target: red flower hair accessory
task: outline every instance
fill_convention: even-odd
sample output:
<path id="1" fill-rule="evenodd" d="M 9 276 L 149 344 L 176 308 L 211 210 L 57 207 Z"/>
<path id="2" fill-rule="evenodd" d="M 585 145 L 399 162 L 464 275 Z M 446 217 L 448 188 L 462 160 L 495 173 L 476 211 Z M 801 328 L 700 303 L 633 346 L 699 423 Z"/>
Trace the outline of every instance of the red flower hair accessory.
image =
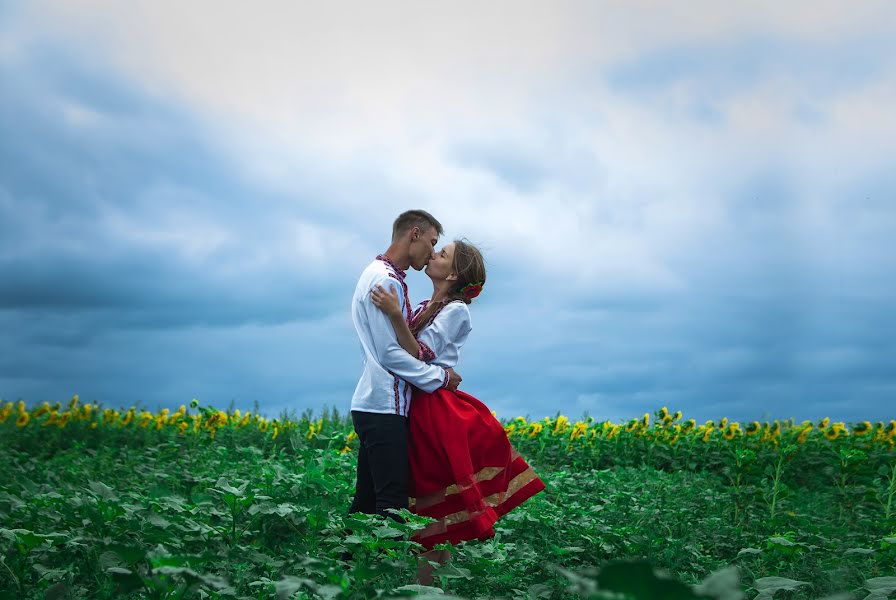
<path id="1" fill-rule="evenodd" d="M 477 297 L 481 292 L 484 286 L 484 282 L 479 282 L 477 283 L 471 283 L 463 287 L 460 291 L 463 296 L 468 299 L 471 300 Z"/>

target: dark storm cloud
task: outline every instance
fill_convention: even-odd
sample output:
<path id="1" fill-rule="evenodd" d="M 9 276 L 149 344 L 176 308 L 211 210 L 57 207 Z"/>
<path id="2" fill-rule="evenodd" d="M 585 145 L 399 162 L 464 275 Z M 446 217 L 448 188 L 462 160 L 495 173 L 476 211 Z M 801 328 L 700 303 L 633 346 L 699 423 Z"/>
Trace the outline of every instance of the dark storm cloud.
<path id="1" fill-rule="evenodd" d="M 231 324 L 245 322 L 283 322 L 291 319 L 316 318 L 328 311 L 324 297 L 328 284 L 302 288 L 287 264 L 268 264 L 230 276 L 224 273 L 228 261 L 240 259 L 240 248 L 223 246 L 202 261 L 188 262 L 165 245 L 140 243 L 108 223 L 108 214 L 120 214 L 129 222 L 152 226 L 168 211 L 181 211 L 187 203 L 191 215 L 202 215 L 255 239 L 273 218 L 252 214 L 251 202 L 274 204 L 277 199 L 261 199 L 234 174 L 233 166 L 211 148 L 189 118 L 160 101 L 141 94 L 97 68 L 91 70 L 65 54 L 43 49 L 30 61 L 3 64 L 4 93 L 0 99 L 0 218 L 4 235 L 0 244 L 0 308 L 37 311 L 103 309 L 107 318 L 91 321 L 91 326 L 169 327 L 190 324 Z"/>

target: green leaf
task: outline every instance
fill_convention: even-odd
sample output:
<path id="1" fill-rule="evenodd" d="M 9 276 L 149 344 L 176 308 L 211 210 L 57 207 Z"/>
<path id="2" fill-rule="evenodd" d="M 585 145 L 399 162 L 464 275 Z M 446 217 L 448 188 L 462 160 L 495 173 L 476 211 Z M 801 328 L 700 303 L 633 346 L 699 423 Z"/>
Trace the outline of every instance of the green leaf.
<path id="1" fill-rule="evenodd" d="M 699 597 L 685 584 L 659 574 L 647 561 L 614 561 L 603 567 L 597 577 L 597 584 L 602 589 L 618 593 L 626 594 L 637 600 L 695 600 Z"/>
<path id="2" fill-rule="evenodd" d="M 46 590 L 44 597 L 47 600 L 58 600 L 67 599 L 73 597 L 70 588 L 63 582 L 58 582 Z"/>
<path id="3" fill-rule="evenodd" d="M 146 520 L 148 522 L 163 529 L 166 529 L 171 526 L 171 522 L 166 519 L 160 515 L 154 513 L 150 513 Z"/>
<path id="4" fill-rule="evenodd" d="M 782 537 L 770 537 L 767 541 L 771 544 L 788 547 L 796 546 L 797 544 L 786 538 Z"/>
<path id="5" fill-rule="evenodd" d="M 247 482 L 243 483 L 239 488 L 232 487 L 223 476 L 216 483 L 217 489 L 212 488 L 212 491 L 216 491 L 220 493 L 227 493 L 231 494 L 237 498 L 241 498 L 245 496 L 244 492 L 249 483 Z"/>
<path id="6" fill-rule="evenodd" d="M 118 544 L 114 544 L 107 546 L 107 551 L 113 553 L 119 557 L 119 564 L 124 565 L 135 565 L 143 561 L 146 557 L 146 549 L 138 546 L 126 546 Z"/>
<path id="7" fill-rule="evenodd" d="M 467 569 L 456 567 L 450 564 L 446 564 L 434 570 L 432 574 L 435 577 L 442 577 L 448 579 L 464 579 L 468 580 L 472 578 L 471 572 Z"/>
<path id="8" fill-rule="evenodd" d="M 314 582 L 310 579 L 291 576 L 287 576 L 274 583 L 276 593 L 279 599 L 284 599 L 289 598 L 303 587 L 310 587 L 314 586 Z"/>
<path id="9" fill-rule="evenodd" d="M 429 594 L 443 596 L 444 592 L 441 588 L 415 584 L 405 585 L 394 589 L 393 592 L 412 592 L 416 597 L 422 593 L 427 593 Z"/>
<path id="10" fill-rule="evenodd" d="M 118 567 L 108 567 L 105 572 L 111 575 L 117 586 L 120 593 L 126 594 L 144 587 L 143 581 L 141 577 L 129 569 Z"/>
<path id="11" fill-rule="evenodd" d="M 529 587 L 527 591 L 527 596 L 529 599 L 550 598 L 554 594 L 554 589 L 547 585 L 542 583 L 538 583 Z"/>
<path id="12" fill-rule="evenodd" d="M 152 570 L 154 574 L 162 574 L 172 576 L 178 576 L 183 578 L 190 582 L 200 582 L 216 590 L 220 590 L 229 587 L 227 580 L 218 576 L 198 573 L 192 569 L 185 567 L 163 566 Z"/>
<path id="13" fill-rule="evenodd" d="M 372 533 L 378 538 L 388 538 L 401 537 L 402 533 L 401 531 L 392 527 L 387 526 L 383 526 L 375 529 Z"/>
<path id="14" fill-rule="evenodd" d="M 740 586 L 740 579 L 739 568 L 732 566 L 715 571 L 707 577 L 699 584 L 694 587 L 694 591 L 698 594 L 704 596 L 708 596 L 717 600 L 742 600 L 745 596 Z"/>
<path id="15" fill-rule="evenodd" d="M 99 481 L 88 481 L 88 489 L 100 498 L 106 501 L 116 501 L 118 498 L 113 489 Z"/>
<path id="16" fill-rule="evenodd" d="M 811 585 L 810 583 L 781 577 L 764 577 L 755 580 L 752 587 L 758 591 L 762 592 L 766 591 L 787 590 L 794 590 L 802 586 Z"/>
<path id="17" fill-rule="evenodd" d="M 743 555 L 757 555 L 762 554 L 763 550 L 755 548 L 744 548 L 740 550 L 736 556 L 740 557 Z"/>
<path id="18" fill-rule="evenodd" d="M 896 589 L 896 577 L 889 576 L 887 577 L 876 577 L 865 581 L 863 585 L 864 588 L 870 591 L 886 591 L 888 594 Z"/>

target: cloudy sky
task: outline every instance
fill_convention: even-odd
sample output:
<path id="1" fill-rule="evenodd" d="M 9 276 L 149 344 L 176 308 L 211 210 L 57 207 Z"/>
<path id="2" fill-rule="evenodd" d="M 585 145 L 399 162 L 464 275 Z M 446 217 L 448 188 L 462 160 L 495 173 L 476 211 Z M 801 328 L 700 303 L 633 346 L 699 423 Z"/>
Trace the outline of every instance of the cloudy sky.
<path id="1" fill-rule="evenodd" d="M 504 416 L 569 414 L 621 419 L 666 406 L 693 418 L 896 418 L 896 252 L 896 13 L 889 2 L 731 3 L 589 2 L 312 3 L 130 2 L 64 0 L 0 5 L 0 398 L 36 402 L 79 396 L 111 405 L 177 406 L 195 397 L 203 403 L 251 408 L 256 401 L 267 414 L 332 406 L 346 411 L 360 370 L 360 352 L 348 310 L 357 275 L 388 244 L 392 220 L 406 208 L 428 209 L 444 223 L 447 240 L 463 235 L 481 247 L 488 262 L 488 285 L 472 308 L 473 330 L 459 364 L 464 388 Z M 428 298 L 431 283 L 422 273 L 409 273 L 412 300 Z"/>

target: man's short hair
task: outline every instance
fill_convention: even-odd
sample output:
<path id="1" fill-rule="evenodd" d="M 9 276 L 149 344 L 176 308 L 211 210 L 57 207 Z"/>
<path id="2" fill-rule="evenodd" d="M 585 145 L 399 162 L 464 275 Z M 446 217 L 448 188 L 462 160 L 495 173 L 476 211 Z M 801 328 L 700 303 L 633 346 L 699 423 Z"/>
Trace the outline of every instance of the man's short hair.
<path id="1" fill-rule="evenodd" d="M 418 227 L 422 232 L 426 232 L 431 228 L 435 228 L 439 236 L 444 234 L 442 226 L 432 215 L 425 211 L 421 210 L 409 210 L 399 215 L 393 224 L 393 230 L 392 239 L 393 241 L 414 227 Z"/>

